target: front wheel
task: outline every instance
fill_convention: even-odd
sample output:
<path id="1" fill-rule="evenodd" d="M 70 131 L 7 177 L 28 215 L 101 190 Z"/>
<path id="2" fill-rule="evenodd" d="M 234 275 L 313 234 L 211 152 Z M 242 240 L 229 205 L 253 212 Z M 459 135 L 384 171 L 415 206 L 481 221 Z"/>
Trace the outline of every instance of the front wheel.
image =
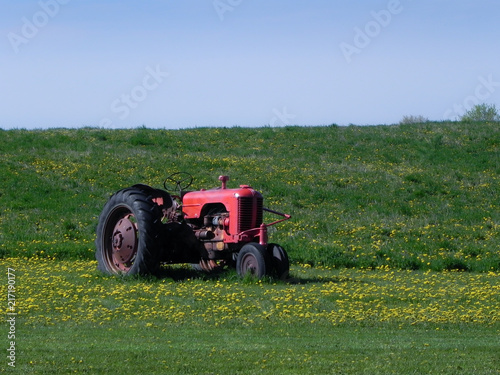
<path id="1" fill-rule="evenodd" d="M 238 253 L 236 265 L 236 269 L 239 276 L 243 277 L 249 274 L 253 277 L 260 279 L 266 275 L 270 269 L 270 261 L 265 247 L 257 243 L 249 243 L 244 245 Z"/>
<path id="2" fill-rule="evenodd" d="M 98 262 L 98 268 L 102 271 L 109 274 L 125 274 L 129 275 L 138 274 L 144 275 L 154 273 L 159 265 L 158 256 L 160 249 L 158 239 L 160 231 L 162 214 L 160 208 L 152 201 L 152 197 L 144 191 L 137 188 L 127 188 L 119 191 L 112 196 L 104 207 L 99 219 L 96 234 L 96 258 Z"/>
<path id="3" fill-rule="evenodd" d="M 289 259 L 287 253 L 281 246 L 277 244 L 272 243 L 267 245 L 267 249 L 268 253 L 272 258 L 273 273 L 278 279 L 283 280 L 287 279 L 289 276 L 289 267 L 290 269 Z"/>

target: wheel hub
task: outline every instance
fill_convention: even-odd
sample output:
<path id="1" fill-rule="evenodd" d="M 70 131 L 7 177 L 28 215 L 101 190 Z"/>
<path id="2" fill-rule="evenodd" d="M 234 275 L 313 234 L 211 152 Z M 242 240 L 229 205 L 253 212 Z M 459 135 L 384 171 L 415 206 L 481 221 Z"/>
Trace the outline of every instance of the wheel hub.
<path id="1" fill-rule="evenodd" d="M 249 272 L 250 274 L 255 275 L 258 267 L 258 265 L 257 261 L 253 255 L 247 254 L 242 260 L 242 268 L 244 272 L 245 273 Z"/>
<path id="2" fill-rule="evenodd" d="M 112 240 L 113 254 L 114 261 L 120 264 L 126 264 L 132 262 L 137 250 L 137 236 L 135 224 L 127 217 L 119 220 L 115 226 L 113 232 Z"/>

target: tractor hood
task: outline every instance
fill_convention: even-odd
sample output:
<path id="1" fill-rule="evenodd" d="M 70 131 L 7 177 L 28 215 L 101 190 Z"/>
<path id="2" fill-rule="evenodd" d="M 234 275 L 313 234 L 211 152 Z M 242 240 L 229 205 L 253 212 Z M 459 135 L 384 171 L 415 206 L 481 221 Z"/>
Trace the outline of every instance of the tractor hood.
<path id="1" fill-rule="evenodd" d="M 202 190 L 185 193 L 182 200 L 183 201 L 182 210 L 186 219 L 194 219 L 202 217 L 204 213 L 203 211 L 204 207 L 212 207 L 216 204 L 220 204 L 224 205 L 226 212 L 230 212 L 237 213 L 239 205 L 242 201 L 249 202 L 254 202 L 258 201 L 262 202 L 263 196 L 248 185 L 240 185 L 240 187 L 235 189 L 219 188 L 211 190 Z"/>

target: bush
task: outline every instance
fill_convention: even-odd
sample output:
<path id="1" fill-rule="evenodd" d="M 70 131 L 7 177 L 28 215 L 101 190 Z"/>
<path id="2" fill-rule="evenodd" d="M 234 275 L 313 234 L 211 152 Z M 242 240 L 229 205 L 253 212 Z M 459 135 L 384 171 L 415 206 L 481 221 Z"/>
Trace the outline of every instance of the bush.
<path id="1" fill-rule="evenodd" d="M 409 115 L 411 116 L 403 116 L 402 120 L 400 121 L 400 125 L 406 125 L 413 124 L 424 123 L 429 122 L 429 119 L 422 116 L 421 115 L 417 116 Z"/>
<path id="2" fill-rule="evenodd" d="M 473 107 L 469 110 L 465 112 L 465 114 L 459 119 L 463 122 L 487 122 L 500 121 L 500 116 L 496 107 L 494 104 L 478 104 Z"/>

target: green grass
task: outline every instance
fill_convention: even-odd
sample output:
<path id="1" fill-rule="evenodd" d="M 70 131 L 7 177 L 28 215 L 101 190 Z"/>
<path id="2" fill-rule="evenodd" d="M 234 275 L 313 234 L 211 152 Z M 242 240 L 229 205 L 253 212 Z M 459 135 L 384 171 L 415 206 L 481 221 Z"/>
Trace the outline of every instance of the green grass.
<path id="1" fill-rule="evenodd" d="M 24 374 L 68 374 L 73 373 L 106 374 L 376 374 L 499 374 L 500 296 L 498 282 L 499 273 L 477 274 L 464 272 L 404 271 L 313 268 L 306 266 L 292 266 L 293 279 L 289 282 L 239 280 L 233 271 L 210 278 L 184 267 L 167 268 L 160 278 L 122 278 L 103 275 L 96 270 L 96 261 L 59 260 L 8 258 L 0 261 L 0 267 L 16 269 L 16 368 L 9 371 L 4 361 L 0 371 Z M 7 283 L 1 283 L 0 292 L 5 295 Z"/>
<path id="2" fill-rule="evenodd" d="M 0 131 L 0 256 L 48 256 L 60 259 L 92 259 L 94 234 L 98 216 L 109 195 L 119 189 L 138 183 L 147 183 L 159 188 L 167 174 L 180 170 L 189 171 L 195 178 L 194 189 L 217 187 L 219 174 L 231 175 L 229 187 L 247 183 L 264 193 L 266 206 L 292 214 L 293 219 L 278 226 L 270 235 L 272 240 L 284 245 L 293 261 L 340 267 L 373 268 L 387 266 L 406 269 L 463 270 L 483 272 L 500 269 L 499 234 L 500 216 L 499 171 L 500 127 L 498 123 L 427 123 L 408 125 L 358 127 L 210 128 L 179 130 L 155 130 L 140 128 L 131 130 L 81 129 L 23 130 Z"/>
<path id="3" fill-rule="evenodd" d="M 31 374 L 138 374 L 499 374 L 500 295 L 498 285 L 500 267 L 499 224 L 500 127 L 498 123 L 428 123 L 396 126 L 343 127 L 225 128 L 180 130 L 108 130 L 102 129 L 0 130 L 0 267 L 5 271 L 0 293 L 7 295 L 6 268 L 16 269 L 16 369 L 10 369 L 4 357 L 0 372 Z M 292 263 L 290 282 L 240 280 L 233 271 L 207 277 L 182 266 L 165 269 L 159 278 L 123 278 L 106 276 L 97 272 L 93 246 L 97 216 L 113 191 L 141 182 L 160 187 L 164 177 L 181 169 L 196 176 L 194 189 L 216 187 L 219 174 L 231 175 L 230 187 L 246 183 L 263 192 L 267 206 L 294 215 L 269 235 L 288 250 Z M 6 328 L 2 341 L 6 349 L 8 342 Z"/>
<path id="4" fill-rule="evenodd" d="M 138 327 L 132 328 L 113 325 L 85 325 L 77 326 L 41 327 L 26 335 L 18 353 L 21 362 L 15 371 L 24 374 L 68 374 L 77 373 L 100 374 L 283 374 L 438 374 L 497 374 L 500 363 L 498 357 L 498 345 L 493 344 L 498 338 L 498 333 L 482 327 L 472 329 L 468 327 L 437 330 L 431 327 L 410 327 L 403 330 L 393 327 L 322 327 L 319 331 L 317 326 L 271 327 L 262 326 L 251 329 L 242 327 L 208 328 L 184 326 L 168 327 L 163 331 Z"/>

